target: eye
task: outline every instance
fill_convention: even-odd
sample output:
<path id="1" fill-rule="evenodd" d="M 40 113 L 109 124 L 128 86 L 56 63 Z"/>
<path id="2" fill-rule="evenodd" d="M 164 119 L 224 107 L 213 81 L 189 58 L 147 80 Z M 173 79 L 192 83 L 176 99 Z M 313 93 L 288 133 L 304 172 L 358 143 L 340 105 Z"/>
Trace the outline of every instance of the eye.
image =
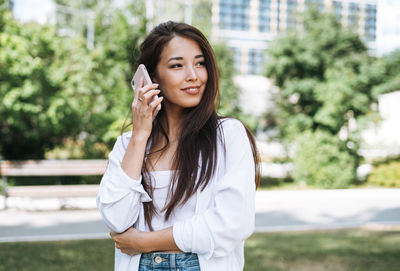
<path id="1" fill-rule="evenodd" d="M 170 65 L 170 68 L 179 68 L 183 66 L 181 65 L 183 64 L 178 63 Z"/>
<path id="2" fill-rule="evenodd" d="M 204 67 L 205 65 L 205 61 L 201 61 L 199 62 L 195 65 L 200 66 Z"/>

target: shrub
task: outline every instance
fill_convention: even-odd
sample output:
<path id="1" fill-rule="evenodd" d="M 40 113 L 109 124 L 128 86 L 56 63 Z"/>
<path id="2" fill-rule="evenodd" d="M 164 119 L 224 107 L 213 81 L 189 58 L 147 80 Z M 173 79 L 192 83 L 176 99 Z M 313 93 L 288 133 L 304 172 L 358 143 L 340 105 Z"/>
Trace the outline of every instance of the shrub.
<path id="1" fill-rule="evenodd" d="M 387 163 L 378 165 L 373 168 L 367 180 L 368 182 L 369 183 L 382 186 L 391 187 L 400 187 L 400 161 L 394 161 Z"/>
<path id="2" fill-rule="evenodd" d="M 293 177 L 296 182 L 304 182 L 308 185 L 313 185 L 328 188 L 342 188 L 347 186 L 356 178 L 356 163 L 354 157 L 348 152 L 344 142 L 343 142 L 336 137 L 326 132 L 319 131 L 313 132 L 307 131 L 298 137 L 296 154 L 293 162 L 294 164 L 294 168 Z"/>

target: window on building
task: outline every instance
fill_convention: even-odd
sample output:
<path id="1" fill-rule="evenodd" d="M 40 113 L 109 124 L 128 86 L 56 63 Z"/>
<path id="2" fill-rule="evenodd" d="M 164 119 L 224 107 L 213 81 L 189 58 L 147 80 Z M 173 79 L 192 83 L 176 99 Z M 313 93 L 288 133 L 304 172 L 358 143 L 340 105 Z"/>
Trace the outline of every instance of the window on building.
<path id="1" fill-rule="evenodd" d="M 280 0 L 277 0 L 277 15 L 276 28 L 277 26 L 276 30 L 279 31 L 280 29 Z"/>
<path id="2" fill-rule="evenodd" d="M 264 50 L 262 49 L 250 49 L 248 55 L 248 74 L 260 74 L 263 72 L 263 68 L 265 63 L 264 54 Z"/>
<path id="3" fill-rule="evenodd" d="M 337 20 L 340 22 L 342 19 L 342 14 L 343 10 L 342 6 L 342 2 L 338 1 L 333 1 L 332 3 L 333 11 L 335 15 Z"/>
<path id="4" fill-rule="evenodd" d="M 249 23 L 250 17 L 249 19 L 250 7 L 250 0 L 219 0 L 219 25 L 221 29 L 238 30 L 249 30 Z"/>
<path id="5" fill-rule="evenodd" d="M 348 26 L 351 30 L 352 29 L 357 32 L 358 28 L 359 17 L 360 9 L 359 5 L 360 4 L 351 2 L 348 7 Z"/>
<path id="6" fill-rule="evenodd" d="M 309 7 L 313 7 L 317 8 L 320 12 L 324 11 L 324 0 L 306 0 L 304 1 L 305 5 L 305 8 Z"/>
<path id="7" fill-rule="evenodd" d="M 287 0 L 286 6 L 287 4 L 286 15 L 286 25 L 288 29 L 296 29 L 297 23 L 297 0 Z"/>
<path id="8" fill-rule="evenodd" d="M 236 72 L 239 73 L 240 73 L 241 69 L 241 49 L 239 48 L 233 47 L 229 47 L 230 50 L 232 50 L 234 58 L 234 67 Z"/>
<path id="9" fill-rule="evenodd" d="M 364 30 L 365 34 L 364 34 L 366 41 L 372 41 L 376 40 L 376 5 L 372 5 L 368 4 L 365 9 L 365 15 Z"/>
<path id="10" fill-rule="evenodd" d="M 259 3 L 258 28 L 260 32 L 270 32 L 270 20 L 271 12 L 271 0 L 260 0 Z"/>

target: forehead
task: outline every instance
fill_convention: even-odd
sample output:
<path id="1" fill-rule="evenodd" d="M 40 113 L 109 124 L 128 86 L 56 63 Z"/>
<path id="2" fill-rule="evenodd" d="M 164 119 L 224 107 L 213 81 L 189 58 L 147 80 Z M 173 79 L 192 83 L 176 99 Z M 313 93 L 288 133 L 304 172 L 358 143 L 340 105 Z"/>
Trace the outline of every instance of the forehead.
<path id="1" fill-rule="evenodd" d="M 170 40 L 164 47 L 161 54 L 161 60 L 164 59 L 168 59 L 171 57 L 176 57 L 191 58 L 203 54 L 201 49 L 197 42 L 192 39 L 187 38 L 178 36 L 176 36 Z"/>

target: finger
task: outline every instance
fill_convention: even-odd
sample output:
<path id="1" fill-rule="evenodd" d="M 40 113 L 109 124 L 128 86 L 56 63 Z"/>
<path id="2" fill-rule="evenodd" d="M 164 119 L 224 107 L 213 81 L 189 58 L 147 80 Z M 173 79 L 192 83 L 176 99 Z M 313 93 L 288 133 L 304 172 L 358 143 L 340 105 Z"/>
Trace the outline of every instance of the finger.
<path id="1" fill-rule="evenodd" d="M 155 111 L 156 110 L 159 105 L 161 110 L 161 102 L 163 101 L 164 97 L 157 97 L 156 99 L 149 104 L 149 108 L 151 111 Z"/>
<path id="2" fill-rule="evenodd" d="M 160 93 L 160 90 L 158 89 L 153 89 L 151 90 L 146 93 L 145 93 L 143 97 L 146 102 L 146 104 L 148 104 L 151 102 L 154 97 Z"/>
<path id="3" fill-rule="evenodd" d="M 145 86 L 144 86 L 139 89 L 138 92 L 139 97 L 144 97 L 145 94 L 150 91 L 157 88 L 158 86 L 158 84 L 150 84 Z"/>

